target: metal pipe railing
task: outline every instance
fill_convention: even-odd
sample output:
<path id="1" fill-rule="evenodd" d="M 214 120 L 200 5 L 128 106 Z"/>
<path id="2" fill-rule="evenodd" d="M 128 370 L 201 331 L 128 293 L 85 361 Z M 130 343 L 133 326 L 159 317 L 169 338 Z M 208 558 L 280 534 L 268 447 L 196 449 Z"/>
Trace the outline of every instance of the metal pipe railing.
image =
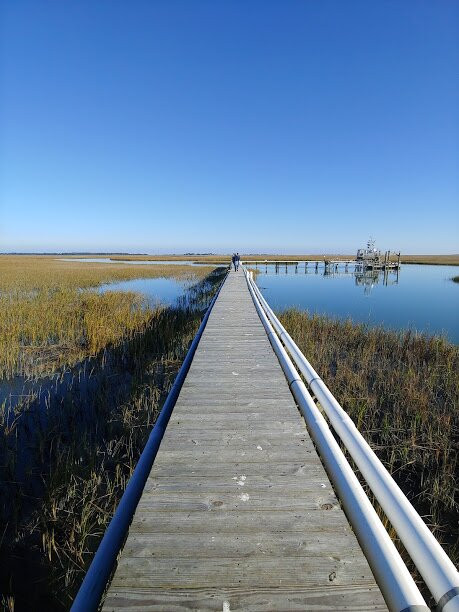
<path id="1" fill-rule="evenodd" d="M 436 602 L 438 611 L 446 612 L 459 612 L 459 575 L 455 567 L 443 549 L 354 424 L 282 325 L 259 290 L 250 274 L 246 271 L 247 280 L 256 297 L 281 340 L 289 352 L 327 416 L 332 426 L 346 447 L 391 523 L 419 571 Z"/>
<path id="2" fill-rule="evenodd" d="M 72 605 L 71 612 L 92 612 L 97 610 L 115 564 L 117 556 L 122 546 L 156 456 L 165 431 L 177 399 L 210 314 L 211 310 L 226 279 L 225 275 L 205 314 L 198 330 L 190 346 L 180 369 L 147 441 L 146 445 L 130 478 L 116 510 L 105 533 Z"/>
<path id="3" fill-rule="evenodd" d="M 248 284 L 255 306 L 296 400 L 304 417 L 310 433 L 318 449 L 323 462 L 332 481 L 387 604 L 391 611 L 398 612 L 414 609 L 419 612 L 429 610 L 421 594 L 351 467 L 345 457 L 322 415 L 317 407 L 272 327 L 248 278 Z"/>

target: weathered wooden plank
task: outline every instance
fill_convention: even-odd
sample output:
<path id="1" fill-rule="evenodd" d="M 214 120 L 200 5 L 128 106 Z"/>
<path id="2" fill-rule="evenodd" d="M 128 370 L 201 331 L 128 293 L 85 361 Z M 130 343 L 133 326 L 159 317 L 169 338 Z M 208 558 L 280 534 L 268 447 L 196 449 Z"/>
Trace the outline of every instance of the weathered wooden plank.
<path id="1" fill-rule="evenodd" d="M 226 427 L 230 428 L 238 427 L 240 431 L 244 431 L 244 428 L 252 424 L 253 426 L 272 429 L 274 432 L 276 429 L 276 424 L 280 427 L 285 425 L 289 425 L 297 431 L 304 431 L 304 428 L 300 429 L 297 422 L 299 415 L 291 415 L 281 419 L 276 422 L 266 419 L 265 415 L 261 412 L 248 412 L 242 415 L 234 413 L 229 410 L 217 416 L 215 413 L 211 414 L 201 413 L 193 413 L 187 409 L 183 409 L 180 414 L 176 414 L 171 419 L 169 425 L 173 428 L 175 433 L 175 425 L 190 426 L 196 424 L 197 418 L 201 422 L 209 426 L 213 424 L 217 427 Z M 236 418 L 238 422 L 235 422 Z"/>
<path id="2" fill-rule="evenodd" d="M 235 585 L 255 589 L 268 584 L 273 587 L 290 585 L 293 591 L 297 586 L 314 587 L 322 585 L 324 589 L 340 584 L 374 586 L 374 580 L 362 561 L 356 560 L 351 556 L 341 561 L 324 555 L 309 557 L 281 557 L 283 571 L 279 573 L 279 557 L 263 557 L 261 553 L 255 557 L 243 558 L 217 557 L 208 559 L 170 558 L 165 559 L 122 556 L 118 566 L 121 571 L 116 573 L 112 583 L 113 587 L 155 588 L 159 589 L 165 586 L 181 588 L 211 588 L 217 584 L 224 589 Z"/>
<path id="3" fill-rule="evenodd" d="M 175 451 L 164 450 L 162 454 L 162 460 L 173 462 L 177 460 L 182 461 L 189 461 L 191 466 L 196 462 L 201 462 L 204 460 L 212 460 L 218 452 L 219 461 L 226 462 L 231 462 L 238 458 L 244 458 L 245 463 L 264 463 L 271 464 L 278 461 L 295 461 L 298 457 L 298 448 L 258 451 L 253 444 L 250 446 L 241 446 L 237 449 L 228 449 L 222 445 L 217 451 L 211 447 L 204 447 L 201 445 L 194 449 L 182 449 Z"/>
<path id="4" fill-rule="evenodd" d="M 293 496 L 298 497 L 298 493 L 319 492 L 321 496 L 333 494 L 332 489 L 323 488 L 323 472 L 318 467 L 315 471 L 312 466 L 308 473 L 308 479 L 302 479 L 283 474 L 281 483 L 278 477 L 279 473 L 266 475 L 251 475 L 250 489 L 255 493 L 262 492 L 272 497 L 283 496 Z M 198 491 L 202 494 L 213 494 L 223 491 L 234 491 L 235 482 L 229 473 L 230 478 L 212 478 L 204 479 L 200 476 L 192 475 L 185 483 L 182 474 L 176 477 L 170 476 L 166 478 L 158 477 L 149 479 L 144 490 L 144 496 L 164 492 L 180 491 L 185 495 L 189 492 Z"/>
<path id="5" fill-rule="evenodd" d="M 270 509 L 266 511 L 254 510 L 250 511 L 247 503 L 245 511 L 219 512 L 217 507 L 212 511 L 201 511 L 197 510 L 193 512 L 177 510 L 176 512 L 156 512 L 138 511 L 132 524 L 133 533 L 177 533 L 178 538 L 181 533 L 222 534 L 233 534 L 238 537 L 244 534 L 257 533 L 270 533 L 282 531 L 298 532 L 298 537 L 307 537 L 318 531 L 328 532 L 336 537 L 340 537 L 340 533 L 350 533 L 350 527 L 343 525 L 342 512 L 332 511 L 319 512 L 302 508 L 292 511 Z M 330 555 L 334 555 L 334 543 L 330 540 Z M 283 570 L 282 561 L 278 561 L 281 574 Z"/>
<path id="6" fill-rule="evenodd" d="M 104 610 L 223 610 L 223 605 L 230 610 L 382 610 L 386 608 L 367 563 L 347 522 L 291 395 L 287 383 L 254 307 L 242 273 L 231 273 L 215 304 L 182 390 L 137 510 L 104 606 Z"/>
<path id="7" fill-rule="evenodd" d="M 247 589 L 234 586 L 230 588 L 197 588 L 192 590 L 163 588 L 159 591 L 129 587 L 125 588 L 118 587 L 110 590 L 105 603 L 105 609 L 109 611 L 137 612 L 156 611 L 179 612 L 197 610 L 205 612 L 223 610 L 223 603 L 231 603 L 230 612 L 253 610 L 272 612 L 296 612 L 300 611 L 325 612 L 332 610 L 345 610 L 349 612 L 379 612 L 387 609 L 382 601 L 377 587 L 333 585 L 333 589 L 325 589 L 321 586 L 315 587 L 296 586 L 294 590 L 290 587 L 272 587 L 262 586 L 256 589 Z"/>
<path id="8" fill-rule="evenodd" d="M 261 436 L 252 430 L 240 435 L 228 436 L 223 434 L 221 441 L 205 438 L 200 438 L 196 431 L 196 437 L 192 437 L 187 434 L 178 436 L 174 441 L 167 441 L 163 450 L 177 452 L 188 451 L 195 446 L 199 446 L 215 453 L 217 448 L 223 449 L 234 452 L 247 449 L 251 447 L 261 455 L 265 456 L 269 452 L 278 451 L 283 451 L 282 438 L 278 435 L 271 440 L 266 436 Z M 313 447 L 308 441 L 301 438 L 294 438 L 287 448 L 296 453 L 300 447 L 303 451 L 309 450 L 312 452 Z M 280 460 L 284 460 L 283 455 Z M 297 444 L 294 440 L 298 440 Z"/>
<path id="9" fill-rule="evenodd" d="M 195 430 L 194 436 L 190 435 L 189 431 L 184 429 L 177 431 L 174 438 L 167 438 L 167 443 L 171 446 L 177 444 L 185 444 L 193 449 L 193 445 L 201 444 L 210 446 L 217 445 L 222 443 L 235 444 L 241 443 L 245 445 L 255 444 L 260 453 L 264 451 L 265 447 L 258 449 L 259 444 L 258 440 L 262 439 L 267 447 L 299 447 L 314 448 L 309 438 L 304 431 L 297 432 L 301 435 L 292 435 L 287 441 L 284 432 L 273 431 L 267 430 L 261 434 L 259 428 L 241 431 L 236 429 L 231 432 L 225 431 L 216 439 L 213 430 Z M 238 419 L 238 414 L 235 414 L 235 418 Z"/>
<path id="10" fill-rule="evenodd" d="M 232 478 L 236 473 L 249 474 L 253 479 L 257 477 L 264 480 L 267 486 L 277 481 L 281 487 L 287 488 L 289 484 L 288 477 L 308 475 L 310 471 L 310 465 L 304 461 L 301 465 L 289 463 L 276 463 L 269 466 L 269 472 L 267 472 L 266 465 L 262 463 L 252 463 L 249 471 L 243 458 L 230 464 L 217 463 L 218 457 L 215 462 L 210 465 L 197 464 L 190 469 L 189 462 L 176 462 L 172 465 L 158 463 L 154 471 L 154 476 L 150 476 L 146 485 L 146 489 L 150 482 L 160 481 L 167 479 L 179 478 L 183 481 L 189 478 L 199 479 L 203 482 L 208 482 L 212 479 L 216 482 L 227 482 L 226 477 Z M 322 468 L 319 473 L 321 482 L 326 487 L 330 486 Z M 300 482 L 306 486 L 307 478 L 301 478 Z M 316 471 L 311 477 L 315 477 Z"/>
<path id="11" fill-rule="evenodd" d="M 330 547 L 329 540 L 329 532 L 317 531 L 314 538 L 307 538 L 299 539 L 297 532 L 281 532 L 267 536 L 262 534 L 248 534 L 243 538 L 236 539 L 234 534 L 217 534 L 209 537 L 203 542 L 201 534 L 182 534 L 179 541 L 175 534 L 165 533 L 160 535 L 156 534 L 144 534 L 132 536 L 126 546 L 124 551 L 127 556 L 134 557 L 156 557 L 163 558 L 167 555 L 177 558 L 216 558 L 224 549 L 229 558 L 243 558 L 252 556 L 257 557 L 261 554 L 267 557 L 277 558 L 302 556 L 310 558 L 327 555 Z M 348 539 L 354 537 L 349 532 L 346 537 L 338 538 L 335 545 L 334 556 L 339 561 L 345 559 L 349 552 L 349 543 Z"/>

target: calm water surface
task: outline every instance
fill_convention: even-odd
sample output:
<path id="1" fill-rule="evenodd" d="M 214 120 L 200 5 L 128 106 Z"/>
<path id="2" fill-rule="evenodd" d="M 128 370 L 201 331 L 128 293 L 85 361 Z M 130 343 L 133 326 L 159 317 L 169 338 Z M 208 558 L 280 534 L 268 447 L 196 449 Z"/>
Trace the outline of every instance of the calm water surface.
<path id="1" fill-rule="evenodd" d="M 184 296 L 186 289 L 190 287 L 195 281 L 180 281 L 169 278 L 142 278 L 116 282 L 111 282 L 100 286 L 96 290 L 102 293 L 109 291 L 131 291 L 139 293 L 146 297 L 150 305 L 154 306 L 159 304 L 168 305 L 172 305 L 176 303 L 178 298 Z"/>
<path id="2" fill-rule="evenodd" d="M 322 266 L 316 272 L 313 264 L 309 264 L 305 274 L 304 262 L 295 270 L 295 266 L 281 266 L 277 270 L 274 265 L 258 266 L 257 284 L 272 308 L 278 310 L 294 307 L 343 319 L 347 318 L 374 326 L 381 325 L 390 329 L 410 329 L 431 334 L 442 333 L 455 343 L 459 345 L 459 285 L 449 280 L 458 274 L 459 267 L 450 266 L 403 265 L 399 273 L 389 273 L 386 280 L 383 274 L 361 277 L 356 276 L 351 264 L 346 274 L 344 266 L 340 266 L 337 273 L 326 275 Z"/>

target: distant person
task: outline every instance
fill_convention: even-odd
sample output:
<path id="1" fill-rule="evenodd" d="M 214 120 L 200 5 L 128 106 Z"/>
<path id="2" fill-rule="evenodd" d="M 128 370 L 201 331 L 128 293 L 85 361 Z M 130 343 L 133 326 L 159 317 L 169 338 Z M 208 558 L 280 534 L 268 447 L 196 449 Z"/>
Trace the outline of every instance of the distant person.
<path id="1" fill-rule="evenodd" d="M 235 252 L 234 254 L 233 252 L 232 259 L 232 263 L 234 267 L 234 271 L 237 271 L 236 256 Z"/>
<path id="2" fill-rule="evenodd" d="M 239 267 L 240 259 L 239 253 L 236 253 L 235 258 L 235 271 L 237 271 Z"/>

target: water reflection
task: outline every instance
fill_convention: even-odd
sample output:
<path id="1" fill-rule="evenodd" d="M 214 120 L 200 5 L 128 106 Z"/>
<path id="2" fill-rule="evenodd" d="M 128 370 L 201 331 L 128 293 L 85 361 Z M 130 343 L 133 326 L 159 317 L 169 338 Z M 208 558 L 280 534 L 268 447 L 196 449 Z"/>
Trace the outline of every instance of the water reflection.
<path id="1" fill-rule="evenodd" d="M 324 271 L 324 276 L 353 276 L 355 281 L 355 285 L 359 287 L 363 287 L 364 294 L 369 295 L 374 287 L 379 284 L 386 286 L 391 285 L 395 285 L 399 283 L 399 269 L 393 270 L 377 270 L 365 269 L 361 266 L 356 265 L 353 269 L 349 270 L 346 265 L 344 271 L 336 269 L 329 269 L 327 266 Z"/>
<path id="2" fill-rule="evenodd" d="M 389 277 L 391 276 L 395 277 L 390 282 L 392 284 L 398 284 L 399 280 L 399 271 L 397 270 L 396 272 L 390 273 L 386 271 L 382 273 L 377 271 L 367 271 L 361 272 L 355 271 L 354 274 L 356 286 L 360 286 L 364 288 L 364 294 L 369 295 L 375 285 L 379 284 L 380 280 L 385 287 L 389 284 Z"/>
<path id="3" fill-rule="evenodd" d="M 324 261 L 299 262 L 286 262 L 262 263 L 246 264 L 265 274 L 275 273 L 275 275 L 300 274 L 312 274 L 335 278 L 340 277 L 353 277 L 355 281 L 355 285 L 363 288 L 365 295 L 369 295 L 374 286 L 380 284 L 387 286 L 399 283 L 399 268 L 393 269 L 372 269 L 366 268 L 359 263 L 348 261 L 328 263 Z"/>
<path id="4" fill-rule="evenodd" d="M 171 278 L 142 278 L 138 279 L 130 279 L 122 281 L 109 282 L 94 289 L 102 294 L 108 291 L 123 291 L 127 292 L 132 291 L 143 295 L 151 306 L 162 304 L 165 305 L 173 305 L 184 292 L 190 288 L 194 282 L 193 280 L 178 280 Z"/>

